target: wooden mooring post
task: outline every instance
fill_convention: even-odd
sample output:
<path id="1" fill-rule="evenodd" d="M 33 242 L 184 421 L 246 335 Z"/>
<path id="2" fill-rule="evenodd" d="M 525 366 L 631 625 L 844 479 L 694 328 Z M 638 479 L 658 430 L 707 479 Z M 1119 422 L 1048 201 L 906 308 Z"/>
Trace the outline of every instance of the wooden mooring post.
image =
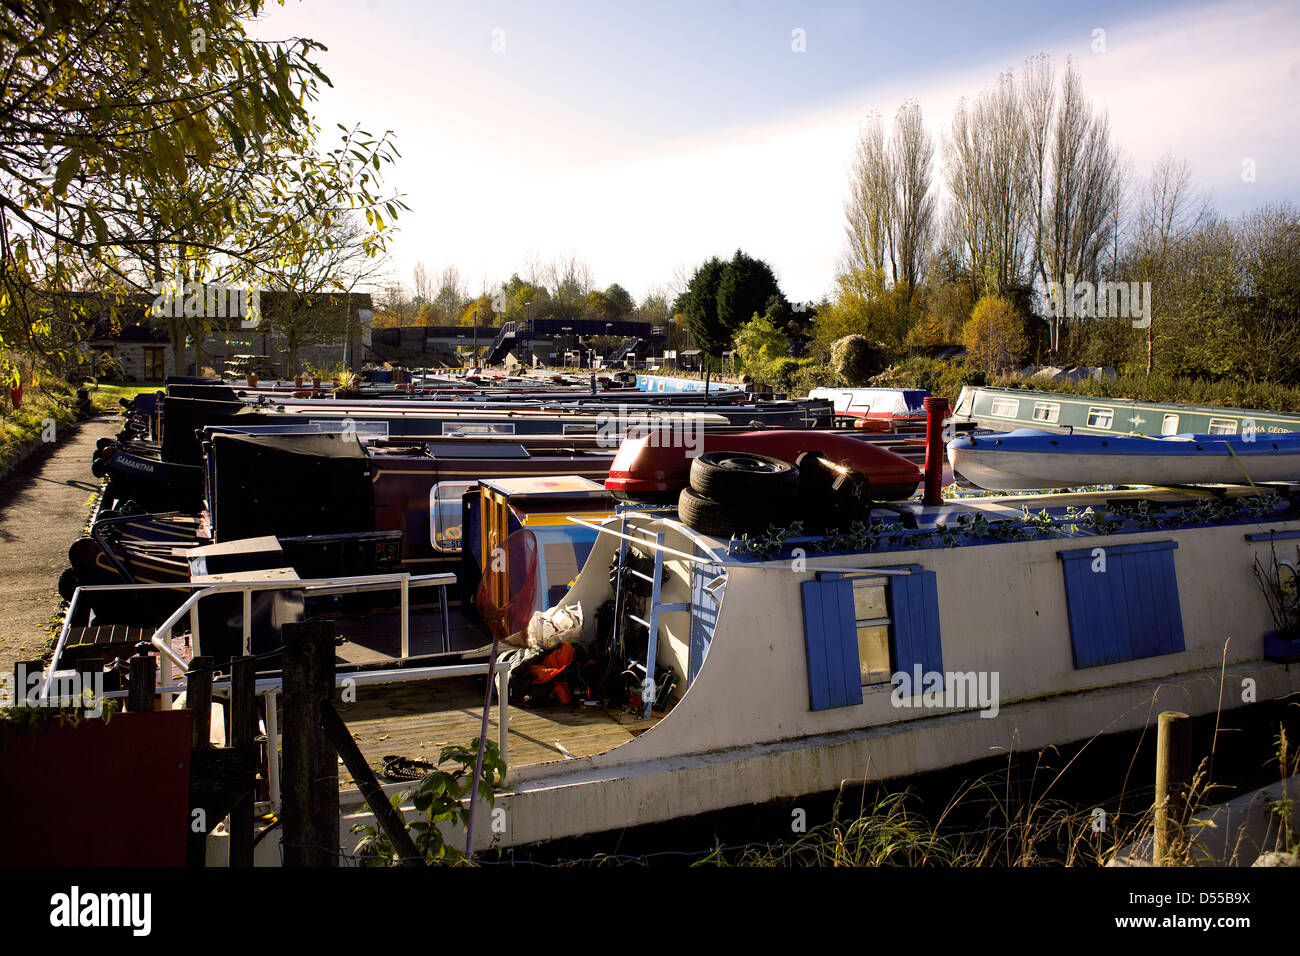
<path id="1" fill-rule="evenodd" d="M 337 866 L 339 858 L 339 815 L 338 758 L 322 724 L 323 705 L 332 700 L 335 675 L 333 626 L 325 621 L 283 625 L 285 648 L 283 658 L 283 707 L 282 846 L 285 867 Z"/>
<path id="2" fill-rule="evenodd" d="M 1186 848 L 1187 805 L 1192 778 L 1192 720 L 1187 714 L 1179 712 L 1162 712 L 1158 719 L 1154 837 L 1153 842 L 1153 866 L 1165 866 L 1178 859 Z"/>
<path id="3" fill-rule="evenodd" d="M 207 807 L 198 799 L 195 784 L 204 765 L 204 758 L 210 748 L 213 659 L 208 656 L 200 656 L 191 660 L 186 683 L 186 704 L 192 715 L 190 812 L 187 833 L 187 865 L 191 867 L 204 867 L 206 860 L 206 842 L 210 826 Z"/>
<path id="4" fill-rule="evenodd" d="M 127 708 L 129 712 L 136 713 L 154 710 L 156 698 L 156 663 L 153 656 L 145 649 L 150 645 L 143 643 L 137 646 L 137 654 L 129 658 L 129 682 Z"/>
<path id="5" fill-rule="evenodd" d="M 211 712 L 214 659 L 201 655 L 192 660 L 187 675 L 186 702 L 192 714 L 190 806 L 187 834 L 187 865 L 195 867 L 205 866 L 208 834 L 217 821 L 230 817 L 229 857 L 231 866 L 252 866 L 254 839 L 253 802 L 259 763 L 255 736 L 257 717 L 253 658 L 235 659 L 232 663 L 232 682 L 229 711 L 231 719 L 226 748 L 211 747 Z"/>
<path id="6" fill-rule="evenodd" d="M 257 732 L 257 704 L 255 684 L 256 673 L 254 657 L 241 656 L 231 659 L 231 747 L 237 751 L 254 749 Z M 230 867 L 252 867 L 254 846 L 254 791 L 251 786 L 235 805 L 230 814 Z"/>

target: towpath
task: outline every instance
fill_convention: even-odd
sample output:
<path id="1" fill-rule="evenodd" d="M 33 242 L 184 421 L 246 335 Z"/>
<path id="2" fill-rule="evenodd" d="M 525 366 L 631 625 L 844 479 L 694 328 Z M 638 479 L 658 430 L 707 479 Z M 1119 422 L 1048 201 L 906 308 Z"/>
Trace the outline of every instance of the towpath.
<path id="1" fill-rule="evenodd" d="M 106 416 L 83 421 L 73 433 L 49 449 L 40 450 L 0 485 L 0 674 L 11 674 L 15 661 L 37 658 L 47 637 L 46 629 L 61 602 L 56 589 L 58 577 L 67 564 L 67 548 L 78 537 L 88 515 L 91 498 L 100 485 L 89 469 L 97 438 L 114 435 L 121 428 L 121 418 Z"/>

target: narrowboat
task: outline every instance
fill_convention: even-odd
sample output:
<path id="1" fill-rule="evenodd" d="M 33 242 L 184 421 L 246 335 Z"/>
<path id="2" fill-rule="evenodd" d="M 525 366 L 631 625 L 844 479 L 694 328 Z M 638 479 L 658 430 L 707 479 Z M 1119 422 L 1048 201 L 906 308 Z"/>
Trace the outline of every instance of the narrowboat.
<path id="1" fill-rule="evenodd" d="M 589 612 L 618 599 L 609 573 L 626 548 L 653 557 L 651 579 L 667 576 L 635 616 L 654 622 L 656 657 L 650 672 L 671 669 L 675 686 L 666 700 L 648 683 L 653 709 L 636 735 L 598 752 L 526 756 L 510 764 L 509 779 L 497 805 L 505 808 L 503 832 L 476 834 L 476 843 L 527 844 L 826 791 L 849 779 L 887 780 L 968 762 L 1000 752 L 1032 749 L 1140 727 L 1162 708 L 1205 715 L 1242 697 L 1223 690 L 1249 682 L 1261 701 L 1300 692 L 1300 671 L 1266 655 L 1266 636 L 1275 626 L 1253 572 L 1290 559 L 1300 528 L 1293 500 L 1260 498 L 1247 491 L 1219 502 L 1189 493 L 1147 494 L 1120 492 L 910 506 L 917 528 L 867 528 L 848 549 L 838 541 L 788 540 L 764 555 L 697 532 L 670 516 L 627 512 L 600 524 L 601 535 L 575 585 L 562 600 Z M 369 814 L 358 794 L 346 791 L 341 837 Z M 592 648 L 618 637 L 584 614 L 582 641 Z M 1090 509 L 1103 523 L 1091 527 L 1079 516 Z M 1150 527 L 1150 513 L 1165 514 L 1168 525 Z M 1125 516 L 1148 501 L 1144 520 Z"/>
<path id="2" fill-rule="evenodd" d="M 1300 431 L 1300 415 L 1261 410 L 1144 402 L 1017 389 L 965 386 L 962 390 L 953 411 L 953 422 L 973 424 L 994 431 L 1005 431 L 1020 427 L 1096 435 L 1140 434 L 1150 437 L 1163 437 L 1194 433 L 1221 436 L 1261 433 L 1272 434 Z"/>
<path id="3" fill-rule="evenodd" d="M 809 399 L 823 399 L 833 403 L 836 415 L 857 419 L 860 426 L 882 431 L 924 430 L 927 415 L 922 401 L 931 394 L 926 389 L 868 388 L 840 388 L 822 387 L 809 390 Z"/>
<path id="4" fill-rule="evenodd" d="M 989 490 L 1045 489 L 1120 484 L 1166 485 L 1265 483 L 1300 481 L 1300 434 L 1287 433 L 1237 436 L 1193 434 L 1156 438 L 1116 436 L 1070 435 L 1036 429 L 1018 429 L 1010 432 L 961 436 L 948 443 L 947 452 L 955 478 Z"/>
<path id="5" fill-rule="evenodd" d="M 273 403 L 251 406 L 237 400 L 167 396 L 162 400 L 156 440 L 135 438 L 100 444 L 93 457 L 92 474 L 110 479 L 108 495 L 113 508 L 131 500 L 147 511 L 194 511 L 200 507 L 203 474 L 199 430 L 207 425 L 242 429 L 284 426 L 283 431 L 326 429 L 413 440 L 425 437 L 593 436 L 614 448 L 621 437 L 659 419 L 669 419 L 688 429 L 706 430 L 745 427 L 811 428 L 829 424 L 829 406 L 825 403 L 788 403 L 689 405 L 586 404 L 549 409 L 526 406 L 459 405 L 412 402 L 402 405 L 369 406 L 336 401 Z"/>
<path id="6" fill-rule="evenodd" d="M 549 679 L 544 647 L 510 648 L 493 661 L 498 677 L 493 713 L 458 651 L 483 636 L 427 642 L 404 614 L 368 617 L 367 654 L 367 694 L 337 706 L 362 751 L 376 770 L 390 753 L 418 756 L 477 737 L 485 715 L 508 763 L 492 824 L 471 834 L 474 847 L 523 845 L 834 790 L 845 780 L 889 780 L 1014 750 L 1029 750 L 1142 727 L 1164 708 L 1195 715 L 1300 693 L 1300 641 L 1281 638 L 1267 590 L 1285 588 L 1283 571 L 1300 562 L 1300 486 L 1125 490 L 942 500 L 939 490 L 940 453 L 927 458 L 925 498 L 879 504 L 866 498 L 838 524 L 808 533 L 800 521 L 728 538 L 702 531 L 686 512 L 628 502 L 606 517 L 565 517 L 595 535 L 581 572 L 552 606 L 572 608 L 578 631 L 566 640 L 586 666 L 546 705 L 536 683 Z M 281 606 L 263 608 L 259 624 L 242 615 L 244 640 L 274 644 L 276 623 L 303 616 L 293 592 L 329 594 L 357 586 L 446 587 L 451 575 L 384 579 L 213 581 L 145 635 L 171 669 L 209 646 L 206 619 L 186 650 L 177 637 L 192 606 L 236 591 L 286 592 Z M 836 462 L 803 457 L 803 466 L 756 471 L 732 489 L 783 514 L 782 496 L 802 495 L 804 473 Z M 372 821 L 365 796 L 343 776 L 339 835 L 344 853 L 357 846 L 353 825 Z M 88 627 L 79 611 L 69 616 L 52 666 L 68 666 L 62 650 Z M 274 739 L 275 679 L 258 682 Z M 523 529 L 530 507 L 495 524 L 496 537 Z M 930 450 L 938 448 L 943 402 L 931 405 Z M 340 679 L 356 677 L 345 644 L 340 651 Z M 694 462 L 688 491 L 703 494 L 721 486 L 698 484 Z M 263 844 L 268 861 L 279 859 L 273 833 Z M 220 633 L 239 635 L 238 613 Z M 442 634 L 452 621 L 444 603 Z"/>
<path id="7" fill-rule="evenodd" d="M 460 569 L 460 498 L 483 478 L 568 475 L 604 480 L 615 452 L 592 437 L 437 438 L 426 440 L 374 439 L 330 430 L 249 432 L 223 425 L 203 429 L 203 458 L 197 469 L 198 501 L 206 506 L 190 515 L 107 511 L 69 551 L 70 569 L 60 583 L 65 596 L 80 584 L 184 581 L 191 571 L 183 549 L 264 536 L 278 538 L 295 568 L 307 559 L 309 538 L 337 538 L 332 564 L 315 555 L 313 569 L 338 574 L 379 572 L 454 573 Z"/>

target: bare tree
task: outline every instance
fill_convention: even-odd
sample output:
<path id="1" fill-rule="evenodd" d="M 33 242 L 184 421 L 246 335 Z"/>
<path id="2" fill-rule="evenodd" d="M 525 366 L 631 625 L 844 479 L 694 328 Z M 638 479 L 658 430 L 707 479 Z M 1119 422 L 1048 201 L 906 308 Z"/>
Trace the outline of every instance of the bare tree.
<path id="1" fill-rule="evenodd" d="M 384 273 L 388 265 L 382 256 L 376 255 L 365 245 L 366 230 L 351 216 L 330 227 L 335 233 L 330 244 L 314 254 L 287 261 L 281 271 L 276 274 L 273 287 L 285 293 L 279 300 L 277 309 L 265 311 L 264 324 L 285 339 L 286 371 L 291 376 L 297 373 L 299 348 L 315 342 L 348 335 L 356 316 L 351 310 L 351 293 L 360 286 L 367 285 Z"/>
<path id="2" fill-rule="evenodd" d="M 1152 283 L 1154 288 L 1161 286 L 1169 273 L 1172 252 L 1212 218 L 1212 204 L 1209 196 L 1194 189 L 1190 166 L 1185 159 L 1178 159 L 1171 153 L 1166 153 L 1155 163 L 1138 211 L 1134 252 L 1134 271 L 1138 280 Z M 1147 373 L 1151 375 L 1154 365 L 1154 332 L 1157 309 L 1153 301 L 1150 322 L 1147 327 Z"/>
<path id="3" fill-rule="evenodd" d="M 455 265 L 449 265 L 443 269 L 440 277 L 438 291 L 431 299 L 434 309 L 452 324 L 457 321 L 460 311 L 469 297 L 468 289 Z"/>
<path id="4" fill-rule="evenodd" d="M 526 255 L 522 273 L 522 277 L 527 284 L 535 288 L 548 287 L 551 275 L 550 266 L 537 251 L 533 250 Z"/>
<path id="5" fill-rule="evenodd" d="M 417 307 L 432 301 L 435 293 L 432 279 L 423 261 L 416 263 L 413 270 L 414 300 Z"/>
<path id="6" fill-rule="evenodd" d="M 594 284 L 590 266 L 572 251 L 553 260 L 548 266 L 547 277 L 554 306 L 562 316 L 578 316 L 583 313 L 586 296 L 593 291 Z"/>
<path id="7" fill-rule="evenodd" d="M 392 327 L 404 327 L 415 322 L 417 309 L 412 298 L 400 281 L 390 280 L 379 285 L 375 299 L 376 310 L 383 324 Z"/>
<path id="8" fill-rule="evenodd" d="M 1048 185 L 1051 130 L 1056 111 L 1054 71 L 1050 57 L 1044 53 L 1026 60 L 1022 80 L 1022 99 L 1027 127 L 1031 200 L 1034 213 L 1034 250 L 1042 250 L 1044 242 L 1044 229 L 1043 212 Z M 1042 259 L 1039 255 L 1038 261 L 1040 276 L 1042 273 Z M 1044 283 L 1048 280 L 1042 275 Z"/>
<path id="9" fill-rule="evenodd" d="M 1072 285 L 1075 280 L 1096 281 L 1099 277 L 1099 260 L 1110 241 L 1113 224 L 1111 205 L 1115 199 L 1118 157 L 1111 144 L 1107 116 L 1095 112 L 1083 93 L 1079 75 L 1068 62 L 1059 90 L 1059 99 L 1050 144 L 1051 166 L 1047 188 L 1037 211 L 1040 223 L 1037 257 L 1040 276 L 1046 284 Z M 1053 322 L 1053 350 L 1059 349 L 1059 320 Z"/>
<path id="10" fill-rule="evenodd" d="M 890 245 L 890 257 L 894 284 L 905 283 L 906 301 L 910 302 L 915 289 L 922 280 L 934 235 L 934 198 L 931 193 L 934 144 L 924 127 L 920 105 L 913 101 L 904 104 L 896 114 L 889 162 L 894 180 Z"/>
<path id="11" fill-rule="evenodd" d="M 889 251 L 894 202 L 893 171 L 882 120 L 878 113 L 872 113 L 863 121 L 851 166 L 850 179 L 850 195 L 845 207 L 847 233 L 849 242 L 845 265 L 849 271 L 862 270 L 874 276 L 883 277 Z"/>
<path id="12" fill-rule="evenodd" d="M 969 262 L 975 292 L 991 291 L 997 294 L 1023 283 L 1033 218 L 1032 205 L 1033 189 L 1029 127 L 1020 92 L 1011 73 L 1002 74 L 993 88 L 982 93 L 974 105 L 963 99 L 957 106 L 945 148 L 948 186 L 952 201 L 948 226 Z"/>

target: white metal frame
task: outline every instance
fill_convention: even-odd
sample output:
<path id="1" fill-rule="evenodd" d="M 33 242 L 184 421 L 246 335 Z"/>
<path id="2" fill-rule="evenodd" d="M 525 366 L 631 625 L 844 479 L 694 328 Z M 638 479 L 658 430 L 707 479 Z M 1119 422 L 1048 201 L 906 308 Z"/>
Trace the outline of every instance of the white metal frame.
<path id="1" fill-rule="evenodd" d="M 212 594 L 242 592 L 243 654 L 251 653 L 251 608 L 253 591 L 303 590 L 314 596 L 382 590 L 396 587 L 400 589 L 401 660 L 409 660 L 409 593 L 412 588 L 440 587 L 440 606 L 445 629 L 448 610 L 445 587 L 456 582 L 454 574 L 411 575 L 406 572 L 334 578 L 262 581 L 236 581 L 201 584 L 182 582 L 156 584 L 92 585 L 76 588 L 40 694 L 46 700 L 67 642 L 78 601 L 83 591 L 194 590 L 179 607 L 156 629 L 149 642 L 159 652 L 159 685 L 155 693 L 162 695 L 163 710 L 172 709 L 177 695 L 186 691 L 186 684 L 173 684 L 173 665 L 185 674 L 189 664 L 171 648 L 172 631 L 188 612 L 190 619 L 190 634 L 195 657 L 201 654 L 198 602 Z M 491 660 L 476 663 L 394 668 L 336 673 L 335 686 L 385 684 L 487 674 L 493 666 Z M 281 807 L 277 697 L 284 687 L 281 677 L 255 680 L 255 693 L 266 701 L 267 771 L 271 803 L 277 813 Z M 516 650 L 512 649 L 498 656 L 494 666 L 497 685 L 499 749 L 503 763 L 508 760 L 508 685 Z M 214 696 L 227 696 L 231 687 L 228 680 L 213 683 Z M 106 692 L 105 697 L 127 697 L 128 691 Z"/>

